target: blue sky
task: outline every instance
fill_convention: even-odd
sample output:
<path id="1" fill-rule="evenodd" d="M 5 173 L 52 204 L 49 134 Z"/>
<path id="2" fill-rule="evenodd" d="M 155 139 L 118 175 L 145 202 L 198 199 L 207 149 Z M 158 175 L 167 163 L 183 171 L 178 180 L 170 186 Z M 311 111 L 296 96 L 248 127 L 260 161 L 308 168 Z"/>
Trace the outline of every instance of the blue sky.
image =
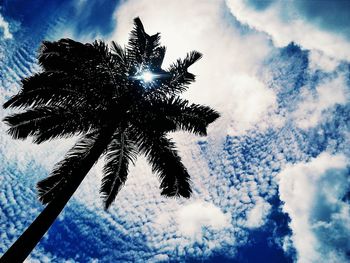
<path id="1" fill-rule="evenodd" d="M 139 15 L 149 33 L 161 32 L 163 44 L 167 45 L 167 56 L 164 63 L 168 64 L 192 50 L 199 50 L 205 57 L 192 68 L 198 79 L 184 96 L 192 101 L 212 106 L 222 114 L 221 118 L 211 125 L 206 139 L 184 133 L 171 134 L 178 145 L 181 156 L 191 175 L 194 194 L 190 200 L 167 199 L 160 196 L 157 177 L 153 174 L 145 159 L 141 158 L 131 170 L 128 181 L 109 211 L 104 211 L 98 192 L 101 176 L 101 162 L 97 163 L 51 229 L 29 257 L 27 262 L 345 262 L 349 260 L 350 247 L 349 162 L 350 30 L 349 26 L 350 8 L 348 1 L 250 1 L 232 0 L 221 1 L 202 0 L 165 1 L 157 0 L 99 1 L 43 1 L 3 0 L 0 5 L 0 100 L 1 104 L 20 89 L 20 79 L 40 70 L 35 58 L 41 41 L 69 37 L 86 43 L 95 39 L 114 40 L 124 45 L 132 28 L 132 19 Z M 13 141 L 6 133 L 6 125 L 0 123 L 0 252 L 3 253 L 41 211 L 42 207 L 36 198 L 35 183 L 46 176 L 55 163 L 63 157 L 76 138 L 35 145 L 28 141 Z M 2 118 L 11 112 L 0 110 Z"/>

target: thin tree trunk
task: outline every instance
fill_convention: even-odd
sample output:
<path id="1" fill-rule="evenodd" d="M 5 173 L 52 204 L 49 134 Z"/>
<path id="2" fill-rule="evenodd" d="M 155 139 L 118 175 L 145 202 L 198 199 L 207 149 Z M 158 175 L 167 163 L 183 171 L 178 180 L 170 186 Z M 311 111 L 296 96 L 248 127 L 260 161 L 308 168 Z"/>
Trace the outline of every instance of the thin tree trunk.
<path id="1" fill-rule="evenodd" d="M 1 263 L 12 263 L 23 262 L 48 230 L 65 206 L 87 174 L 92 167 L 106 148 L 111 139 L 114 129 L 108 129 L 108 130 L 100 134 L 95 143 L 86 157 L 79 165 L 77 169 L 73 173 L 74 179 L 64 191 L 48 204 L 34 221 L 5 253 L 0 260 Z"/>

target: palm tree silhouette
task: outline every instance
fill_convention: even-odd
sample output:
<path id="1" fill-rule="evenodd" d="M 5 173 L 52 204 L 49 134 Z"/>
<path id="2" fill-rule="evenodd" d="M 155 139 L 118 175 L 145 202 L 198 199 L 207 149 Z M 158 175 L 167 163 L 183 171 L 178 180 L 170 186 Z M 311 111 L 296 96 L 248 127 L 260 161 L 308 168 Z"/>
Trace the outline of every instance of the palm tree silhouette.
<path id="1" fill-rule="evenodd" d="M 113 41 L 110 49 L 103 41 L 84 44 L 68 39 L 62 39 L 56 42 L 43 42 L 38 57 L 42 70 L 41 72 L 22 80 L 22 90 L 5 103 L 4 108 L 27 108 L 26 111 L 8 116 L 3 120 L 10 126 L 8 132 L 13 138 L 24 139 L 31 136 L 36 144 L 55 138 L 80 135 L 80 139 L 61 161 L 57 163 L 49 177 L 37 183 L 39 200 L 46 205 L 43 211 L 2 257 L 0 262 L 23 262 L 55 220 L 91 168 L 101 156 L 105 156 L 104 174 L 100 191 L 107 210 L 127 179 L 129 163 L 134 162 L 138 154 L 144 154 L 152 167 L 153 172 L 159 174 L 161 194 L 170 197 L 190 197 L 191 191 L 189 175 L 176 151 L 174 142 L 165 135 L 170 131 L 183 130 L 205 136 L 207 126 L 219 117 L 218 113 L 209 107 L 190 103 L 178 96 L 195 80 L 195 76 L 188 72 L 188 68 L 203 56 L 195 51 L 190 52 L 183 60 L 179 59 L 166 70 L 161 68 L 166 49 L 159 44 L 160 37 L 159 33 L 150 36 L 145 31 L 140 19 L 136 17 L 128 44 L 124 49 Z"/>

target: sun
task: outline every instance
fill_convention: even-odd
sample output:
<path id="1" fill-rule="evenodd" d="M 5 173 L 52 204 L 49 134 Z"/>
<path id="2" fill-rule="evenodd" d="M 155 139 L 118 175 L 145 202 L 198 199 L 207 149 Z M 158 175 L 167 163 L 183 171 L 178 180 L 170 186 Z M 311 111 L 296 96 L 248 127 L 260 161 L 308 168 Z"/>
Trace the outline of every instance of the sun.
<path id="1" fill-rule="evenodd" d="M 153 81 L 154 77 L 154 74 L 149 71 L 146 71 L 142 73 L 141 78 L 143 81 L 147 83 Z"/>

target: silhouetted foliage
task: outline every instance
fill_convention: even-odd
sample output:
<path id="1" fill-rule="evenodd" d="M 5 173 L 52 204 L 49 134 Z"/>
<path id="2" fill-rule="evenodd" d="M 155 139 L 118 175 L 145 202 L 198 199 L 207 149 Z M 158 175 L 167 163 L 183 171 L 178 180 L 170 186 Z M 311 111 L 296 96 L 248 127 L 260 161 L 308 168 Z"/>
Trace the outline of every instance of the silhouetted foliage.
<path id="1" fill-rule="evenodd" d="M 144 153 L 152 166 L 154 172 L 158 173 L 161 180 L 162 195 L 189 197 L 191 192 L 188 173 L 176 151 L 174 143 L 165 136 L 168 131 L 184 130 L 206 136 L 206 127 L 219 116 L 217 112 L 206 106 L 191 104 L 177 95 L 182 92 L 195 80 L 195 76 L 188 72 L 188 67 L 201 58 L 201 54 L 193 50 L 182 60 L 177 60 L 167 71 L 161 68 L 165 53 L 165 47 L 159 45 L 160 33 L 151 36 L 146 33 L 140 19 L 136 18 L 128 45 L 123 49 L 113 41 L 111 50 L 103 41 L 84 44 L 68 39 L 62 39 L 56 42 L 43 42 L 40 49 L 39 62 L 44 71 L 22 80 L 22 90 L 5 103 L 3 107 L 24 108 L 28 110 L 7 117 L 3 120 L 11 127 L 8 131 L 15 139 L 23 139 L 32 136 L 36 144 L 58 137 L 67 137 L 78 134 L 84 136 L 69 152 L 65 158 L 55 166 L 49 177 L 38 183 L 39 199 L 45 204 L 55 198 L 58 192 L 63 191 L 71 179 L 71 167 L 79 165 L 79 161 L 94 143 L 94 134 L 112 124 L 117 126 L 105 153 L 106 157 L 101 193 L 107 209 L 127 179 L 128 165 L 135 160 L 138 153 Z M 144 71 L 152 72 L 156 77 L 153 81 L 147 82 L 138 77 Z"/>

